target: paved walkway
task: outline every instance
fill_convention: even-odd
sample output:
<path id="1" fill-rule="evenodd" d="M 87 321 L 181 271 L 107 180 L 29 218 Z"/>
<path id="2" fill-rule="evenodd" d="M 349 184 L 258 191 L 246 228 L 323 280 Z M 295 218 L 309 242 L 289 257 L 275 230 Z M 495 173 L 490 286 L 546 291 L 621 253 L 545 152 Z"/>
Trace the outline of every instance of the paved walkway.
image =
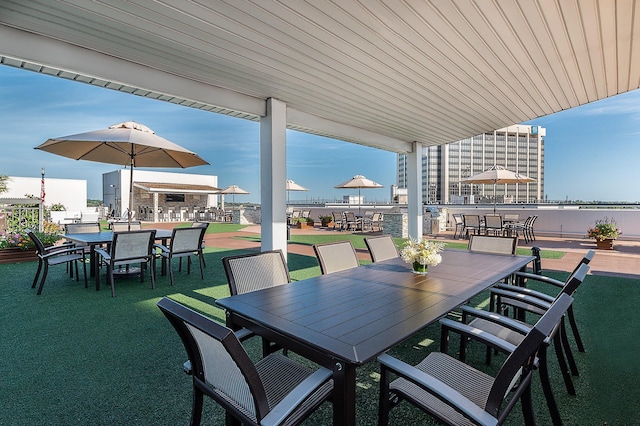
<path id="1" fill-rule="evenodd" d="M 590 273 L 594 275 L 604 275 L 631 278 L 640 280 L 640 242 L 633 241 L 617 240 L 614 245 L 614 250 L 597 250 L 595 256 L 590 265 Z M 589 249 L 595 249 L 595 242 L 589 239 L 537 237 L 536 241 L 526 244 L 521 239 L 518 247 L 530 247 L 537 246 L 544 250 L 555 250 L 565 252 L 564 256 L 560 259 L 542 259 L 543 270 L 571 271 Z M 247 237 L 260 237 L 260 225 L 250 225 L 237 232 L 211 234 L 207 234 L 205 240 L 207 246 L 234 249 L 260 249 L 260 242 Z M 295 229 L 291 230 L 292 235 L 348 234 L 349 232 L 316 227 L 312 229 L 301 230 Z M 289 243 L 288 252 L 304 255 L 314 256 L 312 246 Z M 440 240 L 445 241 L 465 241 L 460 239 L 454 240 L 451 232 L 444 232 L 434 237 Z M 152 227 L 171 229 L 177 224 L 171 223 L 156 223 Z M 366 250 L 357 250 L 360 259 L 370 259 Z M 369 233 L 373 235 L 378 233 Z"/>

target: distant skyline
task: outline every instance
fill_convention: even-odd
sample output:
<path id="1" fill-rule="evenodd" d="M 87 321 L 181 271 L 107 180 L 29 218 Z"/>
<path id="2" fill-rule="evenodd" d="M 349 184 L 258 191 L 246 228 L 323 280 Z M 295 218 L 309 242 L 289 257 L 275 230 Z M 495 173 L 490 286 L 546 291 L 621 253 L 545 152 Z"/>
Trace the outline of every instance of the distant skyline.
<path id="1" fill-rule="evenodd" d="M 220 188 L 235 184 L 251 193 L 236 197 L 236 201 L 245 203 L 260 202 L 259 163 L 259 124 L 254 122 L 149 99 L 5 66 L 0 66 L 0 122 L 2 126 L 0 174 L 24 177 L 40 177 L 40 170 L 44 166 L 48 178 L 86 179 L 88 199 L 102 199 L 102 174 L 120 168 L 115 165 L 73 160 L 32 149 L 49 138 L 105 128 L 112 124 L 132 120 L 148 126 L 161 136 L 196 152 L 211 165 L 184 169 L 144 169 L 175 172 L 217 175 Z M 546 128 L 545 149 L 545 196 L 550 200 L 617 201 L 640 202 L 640 189 L 635 183 L 640 179 L 640 169 L 637 164 L 639 153 L 640 91 L 635 91 L 533 120 L 523 124 L 535 124 Z M 290 200 L 339 199 L 346 195 L 357 195 L 357 190 L 335 189 L 336 185 L 360 173 L 381 184 L 385 188 L 361 190 L 366 201 L 389 201 L 391 185 L 396 183 L 396 154 L 359 145 L 294 131 L 287 131 L 287 177 L 311 190 L 307 192 L 291 192 Z"/>

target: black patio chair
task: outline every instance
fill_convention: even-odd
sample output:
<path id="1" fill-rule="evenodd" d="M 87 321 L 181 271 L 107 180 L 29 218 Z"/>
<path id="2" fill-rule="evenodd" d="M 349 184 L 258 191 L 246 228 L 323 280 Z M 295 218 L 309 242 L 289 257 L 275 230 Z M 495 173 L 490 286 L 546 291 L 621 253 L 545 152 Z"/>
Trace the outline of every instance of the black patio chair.
<path id="1" fill-rule="evenodd" d="M 168 247 L 161 244 L 154 244 L 154 248 L 158 249 L 159 255 L 167 260 L 171 285 L 174 285 L 174 279 L 172 263 L 173 258 L 179 259 L 179 271 L 181 271 L 182 263 L 182 259 L 186 257 L 187 267 L 187 273 L 190 274 L 191 266 L 191 258 L 195 256 L 198 260 L 201 275 L 201 279 L 204 279 L 203 266 L 203 262 L 204 256 L 202 248 L 202 244 L 206 228 L 200 227 L 192 227 L 188 228 L 173 228 L 172 235 Z"/>
<path id="2" fill-rule="evenodd" d="M 551 334 L 574 299 L 564 293 L 548 312 L 535 324 L 518 345 L 514 346 L 499 339 L 492 339 L 489 335 L 486 341 L 493 340 L 494 345 L 509 351 L 509 355 L 500 368 L 496 376 L 490 376 L 442 352 L 432 352 L 416 366 L 412 366 L 387 354 L 377 357 L 381 365 L 379 414 L 379 425 L 388 425 L 389 411 L 399 403 L 406 400 L 446 424 L 459 425 L 467 424 L 496 425 L 502 424 L 518 401 L 521 403 L 525 425 L 535 424 L 531 398 L 531 382 L 533 369 L 536 365 L 537 356 L 543 348 L 545 339 Z M 391 382 L 391 374 L 399 377 Z"/>
<path id="3" fill-rule="evenodd" d="M 41 273 L 40 283 L 37 291 L 37 295 L 41 294 L 48 274 L 49 266 L 63 264 L 68 265 L 70 271 L 75 265 L 75 271 L 76 281 L 79 281 L 78 266 L 78 262 L 81 262 L 83 266 L 85 288 L 88 288 L 84 251 L 82 247 L 70 246 L 66 245 L 58 246 L 45 247 L 43 243 L 32 230 L 26 230 L 28 235 L 35 245 L 39 263 L 37 271 L 32 284 L 32 288 L 35 288 Z"/>
<path id="4" fill-rule="evenodd" d="M 281 250 L 268 251 L 223 257 L 222 261 L 230 292 L 232 296 L 290 283 L 291 279 L 285 258 Z M 280 349 L 267 340 L 263 338 L 263 354 L 266 355 Z M 240 338 L 243 340 L 253 336 L 253 333 L 247 332 Z"/>
<path id="5" fill-rule="evenodd" d="M 152 285 L 152 289 L 155 289 L 155 255 L 153 249 L 156 231 L 152 229 L 148 230 L 114 232 L 112 242 L 109 250 L 99 248 L 95 249 L 96 257 L 95 272 L 97 284 L 96 285 L 99 289 L 100 271 L 99 271 L 101 264 L 105 264 L 107 268 L 106 273 L 111 289 L 112 297 L 115 297 L 115 284 L 114 275 L 117 267 L 124 267 L 125 273 L 131 264 L 140 264 L 140 282 L 144 282 L 144 269 L 149 267 Z"/>
<path id="6" fill-rule="evenodd" d="M 313 369 L 302 365 L 279 353 L 273 353 L 255 363 L 251 360 L 233 331 L 200 314 L 165 297 L 157 304 L 179 335 L 189 358 L 185 365 L 185 371 L 193 377 L 193 398 L 190 425 L 199 425 L 201 421 L 204 395 L 210 397 L 225 409 L 227 416 L 227 424 L 241 423 L 249 425 L 297 425 L 309 416 L 314 410 L 331 397 L 333 388 L 332 371 L 323 367 Z"/>

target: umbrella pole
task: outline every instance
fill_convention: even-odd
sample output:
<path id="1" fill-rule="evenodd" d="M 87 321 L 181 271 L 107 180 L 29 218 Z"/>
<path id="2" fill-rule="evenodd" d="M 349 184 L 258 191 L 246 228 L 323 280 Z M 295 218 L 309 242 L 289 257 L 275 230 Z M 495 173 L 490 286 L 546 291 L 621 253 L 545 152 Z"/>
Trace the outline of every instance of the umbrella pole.
<path id="1" fill-rule="evenodd" d="M 133 188 L 133 170 L 134 166 L 133 145 L 132 147 L 132 151 L 130 165 L 130 172 L 129 195 L 129 200 L 128 215 L 127 213 L 128 219 L 128 231 L 132 230 L 131 229 L 132 210 Z"/>

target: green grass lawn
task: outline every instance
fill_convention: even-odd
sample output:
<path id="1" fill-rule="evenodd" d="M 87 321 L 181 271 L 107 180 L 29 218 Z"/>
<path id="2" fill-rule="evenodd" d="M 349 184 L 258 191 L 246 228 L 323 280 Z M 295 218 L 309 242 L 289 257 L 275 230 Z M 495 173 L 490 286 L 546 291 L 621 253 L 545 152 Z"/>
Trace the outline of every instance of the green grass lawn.
<path id="1" fill-rule="evenodd" d="M 62 266 L 52 268 L 42 295 L 37 297 L 31 284 L 37 263 L 0 265 L 2 317 L 0 356 L 0 425 L 170 425 L 187 424 L 192 400 L 190 379 L 182 371 L 185 351 L 177 335 L 155 305 L 162 296 L 169 296 L 219 321 L 224 321 L 224 311 L 214 306 L 215 300 L 229 295 L 220 258 L 237 252 L 208 247 L 206 254 L 207 265 L 204 282 L 197 273 L 175 272 L 176 284 L 170 287 L 169 277 L 158 277 L 155 290 L 151 290 L 149 278 L 142 284 L 138 279 L 119 280 L 116 299 L 106 288 L 98 292 L 70 279 Z M 640 373 L 640 364 L 636 359 L 640 343 L 636 337 L 638 326 L 632 314 L 636 301 L 640 299 L 640 282 L 628 279 L 588 276 L 576 297 L 576 313 L 588 353 L 575 353 L 581 375 L 575 378 L 578 397 L 566 395 L 554 356 L 549 356 L 553 384 L 563 418 L 568 425 L 640 424 L 640 391 L 636 383 Z M 375 424 L 377 416 L 378 366 L 374 361 L 358 369 L 357 412 L 358 425 Z M 436 324 L 392 350 L 392 354 L 411 363 L 438 349 L 439 328 Z M 316 258 L 290 254 L 289 262 L 292 278 L 301 279 L 319 273 Z M 407 405 L 402 405 L 393 412 L 391 424 L 432 424 L 425 415 Z M 539 424 L 549 424 L 549 418 L 537 376 L 534 380 L 534 404 Z M 223 411 L 211 401 L 206 401 L 203 425 L 223 424 Z M 331 425 L 331 404 L 325 404 L 305 425 Z M 469 361 L 479 368 L 495 368 L 501 358 L 496 356 L 492 367 L 483 366 L 484 349 L 472 345 Z M 253 358 L 259 355 L 259 339 L 251 339 L 246 346 Z M 506 424 L 517 425 L 523 422 L 517 406 Z M 295 244 L 311 244 L 317 241 L 303 236 L 294 238 Z M 483 296 L 473 302 L 484 303 Z M 557 279 L 567 275 L 555 273 Z"/>

